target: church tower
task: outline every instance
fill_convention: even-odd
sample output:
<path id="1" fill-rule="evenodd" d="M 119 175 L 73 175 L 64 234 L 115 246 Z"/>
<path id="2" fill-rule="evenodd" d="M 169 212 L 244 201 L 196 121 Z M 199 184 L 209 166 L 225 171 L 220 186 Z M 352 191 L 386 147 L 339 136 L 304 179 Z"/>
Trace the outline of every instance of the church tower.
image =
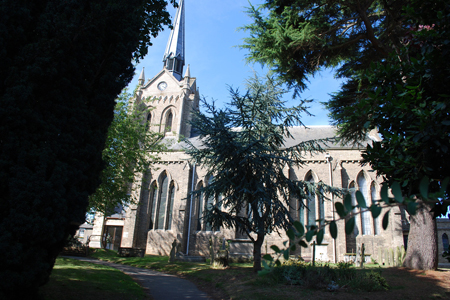
<path id="1" fill-rule="evenodd" d="M 199 100 L 199 92 L 196 85 L 196 78 L 190 76 L 190 69 L 189 64 L 183 76 L 182 75 L 185 63 L 185 5 L 183 0 L 181 0 L 174 21 L 173 26 L 163 58 L 163 69 L 151 79 L 145 82 L 144 70 L 140 75 L 139 80 L 140 87 L 136 95 L 135 106 L 138 110 L 145 107 L 152 108 L 147 118 L 150 130 L 162 133 L 167 137 L 185 137 L 189 138 L 191 135 L 191 127 L 189 124 L 192 109 L 198 108 Z"/>

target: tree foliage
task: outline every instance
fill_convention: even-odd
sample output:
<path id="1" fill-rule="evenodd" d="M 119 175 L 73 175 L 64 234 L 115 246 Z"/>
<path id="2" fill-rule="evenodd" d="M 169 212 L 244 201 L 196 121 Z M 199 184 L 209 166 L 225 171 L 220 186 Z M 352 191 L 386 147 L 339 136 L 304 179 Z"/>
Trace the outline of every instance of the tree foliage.
<path id="1" fill-rule="evenodd" d="M 252 6 L 247 11 L 255 22 L 242 28 L 250 33 L 242 47 L 249 50 L 248 61 L 257 62 L 267 65 L 281 79 L 300 92 L 307 88 L 308 76 L 313 76 L 323 68 L 336 67 L 338 77 L 349 78 L 355 72 L 365 70 L 372 61 L 378 61 L 386 57 L 392 51 L 401 44 L 401 39 L 405 34 L 399 13 L 402 7 L 407 1 L 360 1 L 356 0 L 342 1 L 321 0 L 317 1 L 295 0 L 268 0 L 259 9 Z"/>
<path id="2" fill-rule="evenodd" d="M 159 159 L 158 153 L 166 149 L 163 143 L 159 143 L 163 137 L 162 134 L 149 130 L 150 123 L 146 122 L 147 116 L 150 112 L 148 108 L 141 110 L 130 110 L 130 100 L 135 96 L 124 89 L 117 99 L 114 111 L 114 118 L 108 130 L 105 146 L 102 156 L 106 166 L 102 171 L 100 176 L 101 182 L 94 194 L 89 196 L 89 207 L 91 211 L 99 212 L 109 216 L 118 207 L 125 207 L 137 200 L 133 198 L 132 189 L 138 189 L 141 187 L 136 185 L 131 186 L 130 182 L 134 182 L 136 175 L 144 173 L 155 162 Z"/>
<path id="3" fill-rule="evenodd" d="M 441 180 L 450 175 L 450 166 L 448 160 L 450 152 L 450 121 L 449 117 L 450 91 L 446 83 L 450 78 L 450 65 L 447 58 L 450 39 L 449 23 L 450 19 L 450 5 L 442 3 L 441 9 L 435 10 L 413 1 L 403 9 L 404 26 L 409 29 L 397 51 L 381 61 L 374 63 L 363 73 L 355 75 L 354 79 L 368 83 L 358 90 L 358 101 L 345 108 L 333 109 L 341 104 L 345 91 L 336 94 L 328 105 L 332 110 L 332 116 L 340 128 L 341 137 L 345 140 L 356 140 L 370 130 L 376 128 L 383 137 L 382 141 L 367 148 L 363 155 L 364 161 L 372 164 L 374 169 L 387 180 L 400 182 L 408 194 L 417 193 L 420 180 L 424 175 L 434 179 Z M 440 188 L 437 184 L 434 189 Z M 440 211 L 445 212 L 446 208 Z"/>
<path id="4" fill-rule="evenodd" d="M 204 188 L 194 192 L 194 194 L 204 193 L 204 199 L 217 199 L 216 203 L 204 216 L 205 222 L 210 223 L 214 229 L 223 226 L 236 229 L 246 234 L 254 245 L 254 270 L 261 270 L 261 248 L 266 234 L 282 229 L 286 230 L 292 226 L 293 220 L 288 211 L 292 200 L 299 199 L 306 202 L 310 193 L 337 193 L 338 191 L 321 183 L 315 184 L 291 179 L 286 173 L 289 167 L 303 166 L 303 156 L 307 153 L 319 153 L 324 151 L 320 145 L 327 140 L 302 141 L 291 147 L 284 147 L 285 140 L 292 137 L 290 131 L 292 126 L 301 125 L 301 114 L 306 112 L 304 102 L 292 108 L 286 107 L 282 95 L 286 92 L 269 77 L 266 81 L 256 77 L 248 80 L 248 91 L 242 95 L 236 90 L 230 89 L 231 103 L 224 109 L 218 109 L 212 104 L 204 103 L 206 114 L 198 111 L 194 114 L 192 124 L 199 132 L 203 147 L 197 148 L 188 141 L 190 146 L 187 152 L 199 164 L 214 176 L 214 180 Z"/>
<path id="5" fill-rule="evenodd" d="M 0 299 L 35 299 L 38 287 L 47 281 L 55 260 L 69 234 L 73 234 L 85 218 L 89 195 L 93 193 L 100 182 L 100 173 L 104 166 L 102 155 L 108 128 L 113 118 L 114 101 L 134 75 L 133 59 L 139 59 L 145 54 L 151 38 L 171 22 L 166 7 L 168 1 L 160 0 L 139 1 L 135 0 L 12 1 L 3 0 L 0 4 L 0 139 L 0 203 L 3 211 L 0 220 L 0 250 L 2 254 L 0 276 Z"/>
<path id="6" fill-rule="evenodd" d="M 448 89 L 446 84 L 449 70 L 447 57 L 449 38 L 448 24 L 449 4 L 443 1 L 332 1 L 267 0 L 259 9 L 251 6 L 249 13 L 255 22 L 243 28 L 251 33 L 242 46 L 250 50 L 248 60 L 266 64 L 277 74 L 278 78 L 296 87 L 300 91 L 307 87 L 307 79 L 326 67 L 336 67 L 336 75 L 346 79 L 341 89 L 327 104 L 333 123 L 337 125 L 342 142 L 357 142 L 363 139 L 368 131 L 377 128 L 383 137 L 383 141 L 364 151 L 365 162 L 369 164 L 388 180 L 399 181 L 408 190 L 418 186 L 417 182 L 424 176 L 441 179 L 449 175 L 445 157 L 449 146 L 448 131 Z"/>
<path id="7" fill-rule="evenodd" d="M 364 163 L 370 163 L 373 169 L 391 184 L 399 181 L 401 190 L 406 196 L 417 195 L 420 214 L 427 215 L 429 209 L 418 190 L 421 178 L 428 176 L 431 180 L 430 190 L 437 191 L 442 187 L 443 179 L 449 175 L 448 156 L 449 142 L 448 87 L 449 69 L 447 56 L 449 39 L 449 4 L 445 1 L 327 1 L 267 0 L 260 10 L 252 7 L 249 12 L 256 22 L 244 28 L 251 32 L 243 47 L 250 50 L 249 60 L 267 64 L 281 79 L 301 91 L 306 87 L 308 76 L 313 76 L 324 67 L 336 67 L 336 75 L 347 80 L 327 104 L 333 123 L 337 125 L 342 142 L 357 142 L 364 139 L 369 130 L 377 128 L 383 137 L 382 142 L 376 142 L 363 151 Z M 432 203 L 434 217 L 447 211 L 448 199 L 444 198 Z M 425 268 L 436 267 L 437 255 L 429 255 L 431 259 Z M 424 249 L 435 244 L 422 241 L 415 244 Z M 415 222 L 413 216 L 411 226 L 425 226 L 423 222 Z M 410 246 L 410 253 L 420 257 L 420 252 Z M 262 13 L 261 9 L 268 9 L 267 17 Z M 431 227 L 434 222 L 426 222 Z M 429 253 L 437 250 L 429 248 Z"/>

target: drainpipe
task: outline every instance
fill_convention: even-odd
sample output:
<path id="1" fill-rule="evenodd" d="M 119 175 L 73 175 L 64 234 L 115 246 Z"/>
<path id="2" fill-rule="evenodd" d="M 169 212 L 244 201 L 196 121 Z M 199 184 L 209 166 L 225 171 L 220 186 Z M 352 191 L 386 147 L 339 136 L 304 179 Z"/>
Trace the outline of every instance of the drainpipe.
<path id="1" fill-rule="evenodd" d="M 330 186 L 333 186 L 332 167 L 332 163 L 331 165 L 332 158 L 330 154 L 328 152 L 325 157 L 329 166 L 329 170 Z M 334 222 L 335 220 L 335 201 L 334 194 L 331 195 L 332 201 L 332 216 Z M 334 263 L 337 263 L 336 254 L 336 241 L 337 240 L 333 239 L 333 257 Z"/>
<path id="2" fill-rule="evenodd" d="M 192 193 L 194 189 L 195 179 L 195 174 L 196 166 L 195 161 L 193 165 L 192 178 L 191 188 L 190 207 L 188 219 L 188 232 L 187 241 L 186 256 L 188 256 L 189 252 L 189 243 L 191 232 L 191 221 L 192 211 L 193 195 Z"/>

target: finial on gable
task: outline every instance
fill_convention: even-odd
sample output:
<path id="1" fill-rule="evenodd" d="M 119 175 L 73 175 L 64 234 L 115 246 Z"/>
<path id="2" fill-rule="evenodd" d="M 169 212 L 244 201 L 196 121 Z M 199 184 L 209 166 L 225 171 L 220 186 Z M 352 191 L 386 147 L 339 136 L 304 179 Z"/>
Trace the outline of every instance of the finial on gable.
<path id="1" fill-rule="evenodd" d="M 140 76 L 138 80 L 139 85 L 142 86 L 144 85 L 145 81 L 144 67 L 141 72 Z"/>
<path id="2" fill-rule="evenodd" d="M 186 72 L 184 76 L 185 78 L 187 78 L 185 77 L 190 78 L 190 66 L 188 63 L 188 68 L 187 66 Z"/>

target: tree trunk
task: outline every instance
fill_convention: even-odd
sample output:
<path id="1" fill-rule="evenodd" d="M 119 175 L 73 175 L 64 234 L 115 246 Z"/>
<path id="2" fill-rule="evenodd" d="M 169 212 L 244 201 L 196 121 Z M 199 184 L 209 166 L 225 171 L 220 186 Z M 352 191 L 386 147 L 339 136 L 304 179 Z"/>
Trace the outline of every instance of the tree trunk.
<path id="1" fill-rule="evenodd" d="M 260 235 L 259 233 L 256 240 L 253 244 L 254 245 L 253 254 L 254 259 L 253 270 L 255 273 L 261 270 L 262 269 L 261 264 L 262 260 L 261 259 L 261 248 L 263 244 L 264 238 L 264 234 Z"/>
<path id="2" fill-rule="evenodd" d="M 415 215 L 410 215 L 410 230 L 408 240 L 407 251 L 403 266 L 414 269 L 427 270 L 436 270 L 438 265 L 437 233 L 436 221 L 433 219 L 433 215 L 430 211 L 431 207 L 425 204 L 421 201 L 418 201 L 419 205 Z"/>

